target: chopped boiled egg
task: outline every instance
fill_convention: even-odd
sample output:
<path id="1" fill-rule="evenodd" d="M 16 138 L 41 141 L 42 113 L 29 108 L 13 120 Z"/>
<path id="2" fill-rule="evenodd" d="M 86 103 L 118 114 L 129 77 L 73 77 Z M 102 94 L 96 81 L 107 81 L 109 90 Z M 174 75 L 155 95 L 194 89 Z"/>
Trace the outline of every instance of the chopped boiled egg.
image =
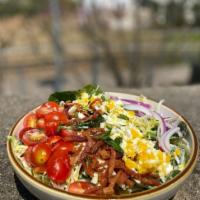
<path id="1" fill-rule="evenodd" d="M 162 177 L 166 176 L 173 169 L 170 163 L 170 155 L 154 148 L 154 144 L 150 141 L 148 141 L 142 138 L 136 137 L 138 138 L 133 138 L 128 140 L 125 142 L 124 155 L 123 159 L 125 163 L 126 166 L 130 169 L 142 174 L 147 173 L 156 173 L 157 170 L 159 174 Z"/>

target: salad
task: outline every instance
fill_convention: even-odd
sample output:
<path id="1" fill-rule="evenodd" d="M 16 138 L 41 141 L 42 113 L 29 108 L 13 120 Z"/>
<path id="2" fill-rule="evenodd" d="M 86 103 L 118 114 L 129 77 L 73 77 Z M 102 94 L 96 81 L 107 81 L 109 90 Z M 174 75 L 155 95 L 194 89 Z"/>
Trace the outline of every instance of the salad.
<path id="1" fill-rule="evenodd" d="M 8 136 L 12 143 L 13 151 L 21 166 L 29 173 L 38 180 L 45 184 L 71 193 L 93 195 L 113 195 L 128 194 L 154 188 L 170 180 L 184 169 L 189 157 L 190 151 L 189 142 L 185 139 L 187 134 L 187 125 L 179 119 L 175 119 L 169 116 L 165 116 L 160 110 L 162 101 L 158 103 L 156 108 L 149 104 L 146 98 L 142 96 L 138 97 L 138 100 L 130 100 L 107 95 L 98 85 L 88 85 L 81 89 L 76 91 L 57 92 L 51 95 L 46 103 L 43 104 L 33 111 L 25 116 L 23 120 L 23 126 L 17 136 Z"/>

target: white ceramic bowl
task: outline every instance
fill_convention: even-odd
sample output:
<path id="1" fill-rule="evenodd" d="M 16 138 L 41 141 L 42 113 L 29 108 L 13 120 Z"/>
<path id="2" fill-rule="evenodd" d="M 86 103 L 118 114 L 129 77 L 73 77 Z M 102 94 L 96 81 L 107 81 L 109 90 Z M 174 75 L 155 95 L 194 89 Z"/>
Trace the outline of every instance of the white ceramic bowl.
<path id="1" fill-rule="evenodd" d="M 188 126 L 189 134 L 186 138 L 190 144 L 191 152 L 189 160 L 184 170 L 171 180 L 153 189 L 135 193 L 127 195 L 111 196 L 107 197 L 103 196 L 95 197 L 72 194 L 68 193 L 64 191 L 47 186 L 37 180 L 25 171 L 18 162 L 14 154 L 12 149 L 12 145 L 10 141 L 7 142 L 7 151 L 10 162 L 16 174 L 21 181 L 28 190 L 40 199 L 44 200 L 48 199 L 49 200 L 75 200 L 98 199 L 108 199 L 145 200 L 162 200 L 169 199 L 175 195 L 177 191 L 180 187 L 186 180 L 192 172 L 194 168 L 197 161 L 198 155 L 198 143 L 197 138 L 191 126 L 186 119 L 173 110 L 163 105 L 161 107 L 161 111 L 164 115 L 169 116 L 175 117 L 185 122 Z M 24 115 L 15 123 L 10 132 L 9 135 L 17 135 L 22 126 L 23 118 L 27 115 Z M 137 100 L 138 96 L 120 93 L 108 93 L 109 95 L 132 100 Z M 151 100 L 146 101 L 154 107 L 158 104 Z"/>

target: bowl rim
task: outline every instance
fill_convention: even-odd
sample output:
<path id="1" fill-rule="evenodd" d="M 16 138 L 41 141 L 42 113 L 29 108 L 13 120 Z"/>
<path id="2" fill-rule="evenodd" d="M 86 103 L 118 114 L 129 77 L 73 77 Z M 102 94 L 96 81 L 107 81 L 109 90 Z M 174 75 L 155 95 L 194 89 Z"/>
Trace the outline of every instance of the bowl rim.
<path id="1" fill-rule="evenodd" d="M 177 116 L 185 122 L 189 128 L 193 146 L 193 150 L 189 160 L 184 169 L 176 176 L 170 180 L 163 184 L 154 188 L 147 190 L 130 194 L 124 195 L 100 195 L 98 196 L 84 195 L 72 193 L 67 192 L 57 188 L 54 188 L 50 186 L 44 184 L 35 178 L 24 169 L 19 163 L 16 158 L 12 149 L 11 141 L 7 139 L 7 153 L 10 160 L 10 162 L 12 158 L 12 160 L 11 164 L 15 164 L 17 170 L 18 170 L 24 174 L 29 180 L 40 186 L 44 187 L 52 192 L 57 192 L 67 197 L 68 196 L 80 198 L 85 199 L 127 199 L 137 197 L 144 197 L 144 196 L 157 194 L 159 192 L 164 192 L 166 188 L 167 189 L 174 184 L 178 185 L 182 183 L 192 172 L 198 159 L 199 149 L 199 142 L 194 130 L 191 125 L 185 117 L 184 117 L 178 112 L 174 109 L 164 104 L 161 105 L 170 112 L 174 113 Z M 27 114 L 35 109 L 42 104 L 40 104 L 24 114 L 20 117 L 18 119 L 13 125 L 10 130 L 8 135 L 11 136 L 13 133 L 16 127 Z M 113 92 L 105 92 L 111 96 L 129 96 L 124 98 L 129 99 L 130 99 L 134 97 L 139 97 L 139 95 L 125 93 Z M 151 104 L 156 104 L 158 103 L 154 100 L 148 97 L 147 101 Z"/>

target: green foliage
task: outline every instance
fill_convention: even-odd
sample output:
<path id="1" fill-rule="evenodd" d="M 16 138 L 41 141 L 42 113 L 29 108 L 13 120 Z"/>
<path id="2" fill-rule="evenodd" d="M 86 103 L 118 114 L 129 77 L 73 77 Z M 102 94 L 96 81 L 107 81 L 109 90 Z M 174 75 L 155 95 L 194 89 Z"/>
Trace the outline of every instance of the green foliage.
<path id="1" fill-rule="evenodd" d="M 50 101 L 54 101 L 58 103 L 61 101 L 71 101 L 76 100 L 77 96 L 78 98 L 82 92 L 86 92 L 87 93 L 91 96 L 93 95 L 97 95 L 103 93 L 103 91 L 98 85 L 94 85 L 90 84 L 91 85 L 87 85 L 81 89 L 76 91 L 66 91 L 56 92 L 50 95 L 48 99 Z"/>
<path id="2" fill-rule="evenodd" d="M 110 138 L 110 133 L 108 132 L 106 133 L 105 133 L 98 137 L 98 139 L 100 139 L 104 141 L 106 143 L 111 146 L 117 151 L 121 153 L 123 153 L 123 151 L 120 145 L 122 141 L 122 138 L 120 137 L 118 137 L 114 140 Z"/>
<path id="3" fill-rule="evenodd" d="M 79 123 L 75 128 L 78 130 L 81 130 L 91 128 L 96 128 L 100 127 L 100 123 L 104 122 L 105 121 L 103 117 L 100 115 L 95 119 L 89 120 L 88 121 Z"/>
<path id="4" fill-rule="evenodd" d="M 76 99 L 78 92 L 76 91 L 64 91 L 60 92 L 56 92 L 50 95 L 48 99 L 48 101 L 53 101 L 58 103 L 62 101 L 72 101 Z"/>
<path id="5" fill-rule="evenodd" d="M 170 180 L 176 176 L 180 173 L 180 170 L 174 170 L 168 175 L 167 180 Z"/>
<path id="6" fill-rule="evenodd" d="M 85 86 L 80 90 L 79 89 L 79 93 L 84 92 L 88 93 L 90 96 L 95 95 L 101 94 L 104 93 L 102 89 L 100 88 L 101 87 L 95 84 L 89 84 Z"/>

